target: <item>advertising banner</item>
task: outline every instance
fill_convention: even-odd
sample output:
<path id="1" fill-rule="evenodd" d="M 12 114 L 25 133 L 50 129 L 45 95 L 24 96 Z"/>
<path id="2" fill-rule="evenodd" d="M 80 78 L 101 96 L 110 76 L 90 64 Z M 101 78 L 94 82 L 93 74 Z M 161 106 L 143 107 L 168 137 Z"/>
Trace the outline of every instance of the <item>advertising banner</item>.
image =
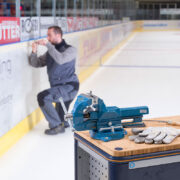
<path id="1" fill-rule="evenodd" d="M 84 34 L 80 36 L 79 41 L 79 48 L 78 46 L 79 51 L 78 66 L 80 67 L 90 65 L 95 62 L 98 58 L 99 60 L 100 53 L 99 53 L 101 49 L 100 43 L 101 43 L 100 39 L 101 36 L 100 31 L 96 31 L 98 32 L 90 32 L 89 31 L 88 36 L 84 33 Z"/>
<path id="2" fill-rule="evenodd" d="M 82 17 L 84 18 L 78 17 L 69 17 L 68 16 L 67 21 L 68 32 L 71 32 L 81 30 L 90 28 L 97 27 L 98 23 L 98 18 L 90 17 Z"/>
<path id="3" fill-rule="evenodd" d="M 21 41 L 28 40 L 36 38 L 38 38 L 40 34 L 39 21 L 39 17 L 21 17 L 20 19 L 20 23 L 21 37 Z"/>
<path id="4" fill-rule="evenodd" d="M 52 25 L 57 25 L 61 28 L 64 33 L 68 32 L 72 32 L 86 29 L 93 28 L 98 26 L 98 18 L 94 17 L 61 17 L 56 17 L 55 19 L 51 17 L 41 17 L 41 36 L 46 36 L 47 30 L 48 27 Z"/>
<path id="5" fill-rule="evenodd" d="M 74 27 L 78 26 L 76 24 L 76 19 L 73 17 L 69 17 L 68 16 L 67 21 L 68 32 L 72 32 L 75 31 L 76 28 Z"/>
<path id="6" fill-rule="evenodd" d="M 149 28 L 147 29 L 152 28 L 154 29 L 159 28 L 163 28 L 163 29 L 167 27 L 168 27 L 168 21 L 144 21 L 143 28 L 145 29 Z"/>
<path id="7" fill-rule="evenodd" d="M 68 32 L 67 23 L 67 19 L 64 17 L 57 17 L 56 19 L 56 23 L 60 28 L 61 26 L 61 28 L 64 33 L 67 32 Z"/>
<path id="8" fill-rule="evenodd" d="M 47 35 L 48 26 L 49 27 L 55 25 L 59 25 L 55 23 L 58 23 L 56 22 L 54 17 L 41 17 L 40 20 L 40 33 L 41 37 L 43 37 Z"/>
<path id="9" fill-rule="evenodd" d="M 4 44 L 20 41 L 20 22 L 19 18 L 13 17 L 0 17 L 0 44 Z"/>
<path id="10" fill-rule="evenodd" d="M 146 20 L 141 22 L 143 22 L 143 30 L 162 30 L 160 29 L 165 30 L 174 30 L 179 29 L 179 20 L 173 20 L 175 21 L 171 20 Z"/>

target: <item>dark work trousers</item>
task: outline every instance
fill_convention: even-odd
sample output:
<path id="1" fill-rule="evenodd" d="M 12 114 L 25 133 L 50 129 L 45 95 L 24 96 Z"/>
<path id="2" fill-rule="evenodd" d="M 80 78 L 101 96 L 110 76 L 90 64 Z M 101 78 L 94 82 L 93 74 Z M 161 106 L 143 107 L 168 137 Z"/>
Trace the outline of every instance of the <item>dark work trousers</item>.
<path id="1" fill-rule="evenodd" d="M 57 125 L 61 125 L 64 120 L 64 112 L 62 108 L 60 103 L 59 98 L 62 97 L 66 107 L 68 109 L 70 104 L 73 100 L 77 94 L 78 92 L 79 87 L 79 83 L 75 83 L 71 84 L 66 84 L 58 86 L 53 87 L 49 89 L 43 91 L 38 94 L 37 97 L 39 105 L 45 117 L 49 124 L 49 128 L 53 128 L 59 126 Z M 55 108 L 52 103 L 56 103 L 56 108 Z"/>

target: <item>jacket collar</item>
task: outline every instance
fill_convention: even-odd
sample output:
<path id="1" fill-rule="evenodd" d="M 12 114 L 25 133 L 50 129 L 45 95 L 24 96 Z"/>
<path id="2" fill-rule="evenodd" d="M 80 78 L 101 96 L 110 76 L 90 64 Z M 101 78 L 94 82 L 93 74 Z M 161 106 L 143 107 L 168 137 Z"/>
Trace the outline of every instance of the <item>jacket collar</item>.
<path id="1" fill-rule="evenodd" d="M 56 50 L 57 49 L 61 49 L 62 47 L 67 45 L 64 39 L 62 39 L 61 43 L 55 45 Z"/>

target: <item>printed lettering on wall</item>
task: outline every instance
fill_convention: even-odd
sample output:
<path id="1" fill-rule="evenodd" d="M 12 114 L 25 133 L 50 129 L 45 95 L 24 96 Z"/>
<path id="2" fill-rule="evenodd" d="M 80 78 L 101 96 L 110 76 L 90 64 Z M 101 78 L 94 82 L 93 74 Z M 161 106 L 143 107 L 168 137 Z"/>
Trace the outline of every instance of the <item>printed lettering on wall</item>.
<path id="1" fill-rule="evenodd" d="M 6 81 L 6 79 L 10 79 L 12 76 L 12 61 L 9 59 L 5 60 L 0 60 L 0 79 L 1 81 L 5 79 Z"/>
<path id="2" fill-rule="evenodd" d="M 97 33 L 89 33 L 87 37 L 87 35 L 82 36 L 80 40 L 79 47 L 79 51 L 80 49 L 79 54 L 78 65 L 81 66 L 88 65 L 86 64 L 93 63 L 95 59 L 96 60 L 97 60 L 96 55 L 100 53 L 98 52 L 104 47 L 100 47 L 100 32 L 95 32 Z M 90 59 L 92 58 L 93 60 Z"/>
<path id="3" fill-rule="evenodd" d="M 106 45 L 108 42 L 109 44 L 111 31 L 109 30 L 106 30 L 102 31 L 102 32 L 100 36 L 100 43 L 101 45 L 99 46 L 103 46 L 102 47 Z"/>
<path id="4" fill-rule="evenodd" d="M 1 132 L 0 131 L 0 135 L 4 132 L 6 131 L 9 126 L 10 122 L 10 117 L 9 113 L 11 113 L 12 106 L 13 100 L 13 95 L 14 97 L 13 91 L 14 93 L 14 88 L 12 88 L 13 80 L 12 63 L 12 59 L 8 58 L 2 57 L 2 60 L 0 57 L 0 80 L 1 84 L 0 93 L 0 107 L 1 119 L 0 126 L 3 127 L 3 132 Z"/>

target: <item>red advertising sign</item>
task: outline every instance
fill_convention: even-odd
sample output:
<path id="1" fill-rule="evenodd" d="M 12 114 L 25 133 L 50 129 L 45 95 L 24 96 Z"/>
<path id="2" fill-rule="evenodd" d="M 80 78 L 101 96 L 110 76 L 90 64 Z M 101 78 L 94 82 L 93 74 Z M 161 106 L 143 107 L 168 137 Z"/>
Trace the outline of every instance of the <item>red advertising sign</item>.
<path id="1" fill-rule="evenodd" d="M 68 28 L 68 32 L 74 31 L 74 18 L 72 17 L 68 17 L 67 20 Z"/>
<path id="2" fill-rule="evenodd" d="M 96 27 L 98 24 L 98 18 L 90 17 L 75 17 L 77 18 L 73 17 L 68 17 L 67 20 L 68 32 L 77 31 L 82 29 L 86 29 Z"/>
<path id="3" fill-rule="evenodd" d="M 0 17 L 0 44 L 4 44 L 9 43 L 20 41 L 20 19 L 15 17 Z"/>

